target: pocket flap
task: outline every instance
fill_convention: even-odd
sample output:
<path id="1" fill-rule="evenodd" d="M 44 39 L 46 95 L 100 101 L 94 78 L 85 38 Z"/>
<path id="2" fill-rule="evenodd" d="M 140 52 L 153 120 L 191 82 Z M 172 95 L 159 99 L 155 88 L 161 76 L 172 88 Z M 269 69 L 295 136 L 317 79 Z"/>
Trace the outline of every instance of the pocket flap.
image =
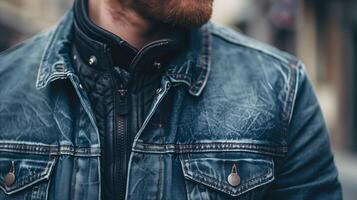
<path id="1" fill-rule="evenodd" d="M 55 158 L 49 158 L 49 156 L 27 155 L 21 155 L 9 153 L 0 153 L 0 188 L 7 194 L 12 194 L 22 190 L 43 180 L 49 179 L 51 173 L 55 164 L 56 160 Z"/>
<path id="2" fill-rule="evenodd" d="M 235 158 L 237 159 L 207 157 L 203 158 L 192 158 L 187 155 L 187 158 L 181 157 L 181 161 L 184 175 L 186 179 L 202 184 L 216 190 L 223 192 L 232 196 L 238 196 L 248 191 L 268 183 L 274 180 L 274 165 L 272 160 L 259 159 L 253 158 Z M 232 173 L 234 175 L 229 178 Z"/>

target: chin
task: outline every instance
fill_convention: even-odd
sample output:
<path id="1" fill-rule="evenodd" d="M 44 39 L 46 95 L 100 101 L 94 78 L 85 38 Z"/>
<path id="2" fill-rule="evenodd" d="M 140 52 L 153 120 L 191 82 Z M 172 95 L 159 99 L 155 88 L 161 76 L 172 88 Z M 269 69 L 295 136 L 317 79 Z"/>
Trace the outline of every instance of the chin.
<path id="1" fill-rule="evenodd" d="M 171 8 L 170 12 L 173 13 L 171 17 L 169 12 L 168 14 L 169 18 L 168 19 L 168 23 L 173 23 L 171 24 L 187 27 L 195 27 L 200 26 L 206 23 L 210 20 L 212 14 L 213 8 L 213 0 L 180 0 L 182 1 L 177 0 L 173 0 L 171 1 L 179 2 L 176 8 Z"/>
<path id="2" fill-rule="evenodd" d="M 173 26 L 188 27 L 198 27 L 206 23 L 210 20 L 212 14 L 213 8 L 213 0 L 164 0 L 165 2 L 164 4 L 162 0 L 133 0 L 132 6 L 138 13 L 147 18 L 153 20 L 169 25 Z"/>

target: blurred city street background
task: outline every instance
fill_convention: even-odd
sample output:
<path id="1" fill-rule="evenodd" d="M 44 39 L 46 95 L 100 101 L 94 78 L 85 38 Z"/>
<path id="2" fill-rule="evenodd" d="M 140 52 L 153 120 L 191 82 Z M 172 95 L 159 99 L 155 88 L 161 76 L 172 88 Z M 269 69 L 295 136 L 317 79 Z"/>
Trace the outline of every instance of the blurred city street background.
<path id="1" fill-rule="evenodd" d="M 229 26 L 252 37 L 275 46 L 299 57 L 306 65 L 311 79 L 313 83 L 330 130 L 330 137 L 344 192 L 344 200 L 357 200 L 357 83 L 357 0 L 215 0 L 215 6 L 213 21 Z M 25 39 L 56 24 L 60 18 L 72 5 L 72 0 L 0 0 L 0 51 L 4 50 Z"/>

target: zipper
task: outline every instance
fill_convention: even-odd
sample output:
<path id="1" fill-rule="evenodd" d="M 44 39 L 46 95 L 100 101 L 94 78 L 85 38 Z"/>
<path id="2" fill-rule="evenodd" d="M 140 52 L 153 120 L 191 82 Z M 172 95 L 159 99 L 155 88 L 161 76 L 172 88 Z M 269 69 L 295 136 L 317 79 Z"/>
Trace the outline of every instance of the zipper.
<path id="1" fill-rule="evenodd" d="M 115 107 L 115 129 L 114 138 L 115 142 L 114 147 L 115 154 L 114 167 L 114 175 L 113 180 L 115 191 L 115 195 L 114 199 L 121 200 L 125 200 L 126 194 L 126 190 L 129 155 L 128 154 L 131 149 L 131 145 L 129 145 L 128 126 L 128 115 L 129 111 L 128 98 L 128 89 L 121 83 L 114 95 Z M 130 63 L 130 68 L 134 67 L 138 64 L 140 59 L 147 51 L 153 47 L 167 44 L 169 41 L 165 39 L 161 40 L 150 43 L 144 47 L 138 53 L 134 58 L 131 64 Z M 135 77 L 131 77 L 129 81 L 126 85 L 131 85 L 135 79 Z M 118 85 L 118 79 L 114 77 L 114 81 L 115 85 Z M 135 71 L 130 73 L 135 74 Z"/>
<path id="2" fill-rule="evenodd" d="M 128 151 L 127 142 L 128 144 L 128 116 L 129 110 L 128 99 L 128 95 L 127 82 L 125 85 L 115 73 L 113 68 L 111 74 L 115 90 L 113 93 L 114 99 L 114 137 L 113 135 L 114 143 L 113 150 L 114 154 L 113 169 L 114 173 L 112 178 L 111 178 L 114 190 L 114 196 L 110 197 L 110 199 L 121 200 L 125 200 L 126 190 L 127 169 Z M 105 52 L 109 55 L 111 54 L 111 50 L 107 45 L 105 48 Z M 114 65 L 110 61 L 110 65 Z"/>
<path id="3" fill-rule="evenodd" d="M 127 148 L 128 150 L 128 110 L 129 112 L 128 103 L 128 90 L 121 85 L 116 91 L 115 100 L 115 111 L 116 123 L 115 142 L 114 149 L 115 147 L 115 162 L 114 167 L 115 165 L 114 178 L 113 176 L 114 182 L 114 186 L 117 190 L 117 194 L 115 199 L 123 200 L 125 199 L 126 187 L 127 165 L 128 153 Z"/>

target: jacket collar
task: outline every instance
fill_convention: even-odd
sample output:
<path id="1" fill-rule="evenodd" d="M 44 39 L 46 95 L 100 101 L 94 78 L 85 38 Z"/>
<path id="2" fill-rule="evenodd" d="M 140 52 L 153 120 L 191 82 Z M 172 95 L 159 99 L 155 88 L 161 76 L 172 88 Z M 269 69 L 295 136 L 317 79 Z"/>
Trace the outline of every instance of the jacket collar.
<path id="1" fill-rule="evenodd" d="M 190 95 L 199 96 L 202 92 L 207 83 L 211 65 L 211 36 L 208 30 L 208 24 L 199 29 L 192 29 L 190 35 L 190 42 L 189 47 L 182 52 L 173 61 L 168 67 L 166 74 L 173 83 L 182 83 L 186 85 Z M 71 76 L 76 76 L 72 66 L 71 49 L 73 37 L 74 23 L 74 19 L 73 10 L 70 10 L 63 18 L 58 25 L 51 30 L 48 42 L 39 66 L 38 75 L 36 83 L 36 88 L 40 89 L 45 88 L 52 82 L 59 79 L 65 79 Z"/>

